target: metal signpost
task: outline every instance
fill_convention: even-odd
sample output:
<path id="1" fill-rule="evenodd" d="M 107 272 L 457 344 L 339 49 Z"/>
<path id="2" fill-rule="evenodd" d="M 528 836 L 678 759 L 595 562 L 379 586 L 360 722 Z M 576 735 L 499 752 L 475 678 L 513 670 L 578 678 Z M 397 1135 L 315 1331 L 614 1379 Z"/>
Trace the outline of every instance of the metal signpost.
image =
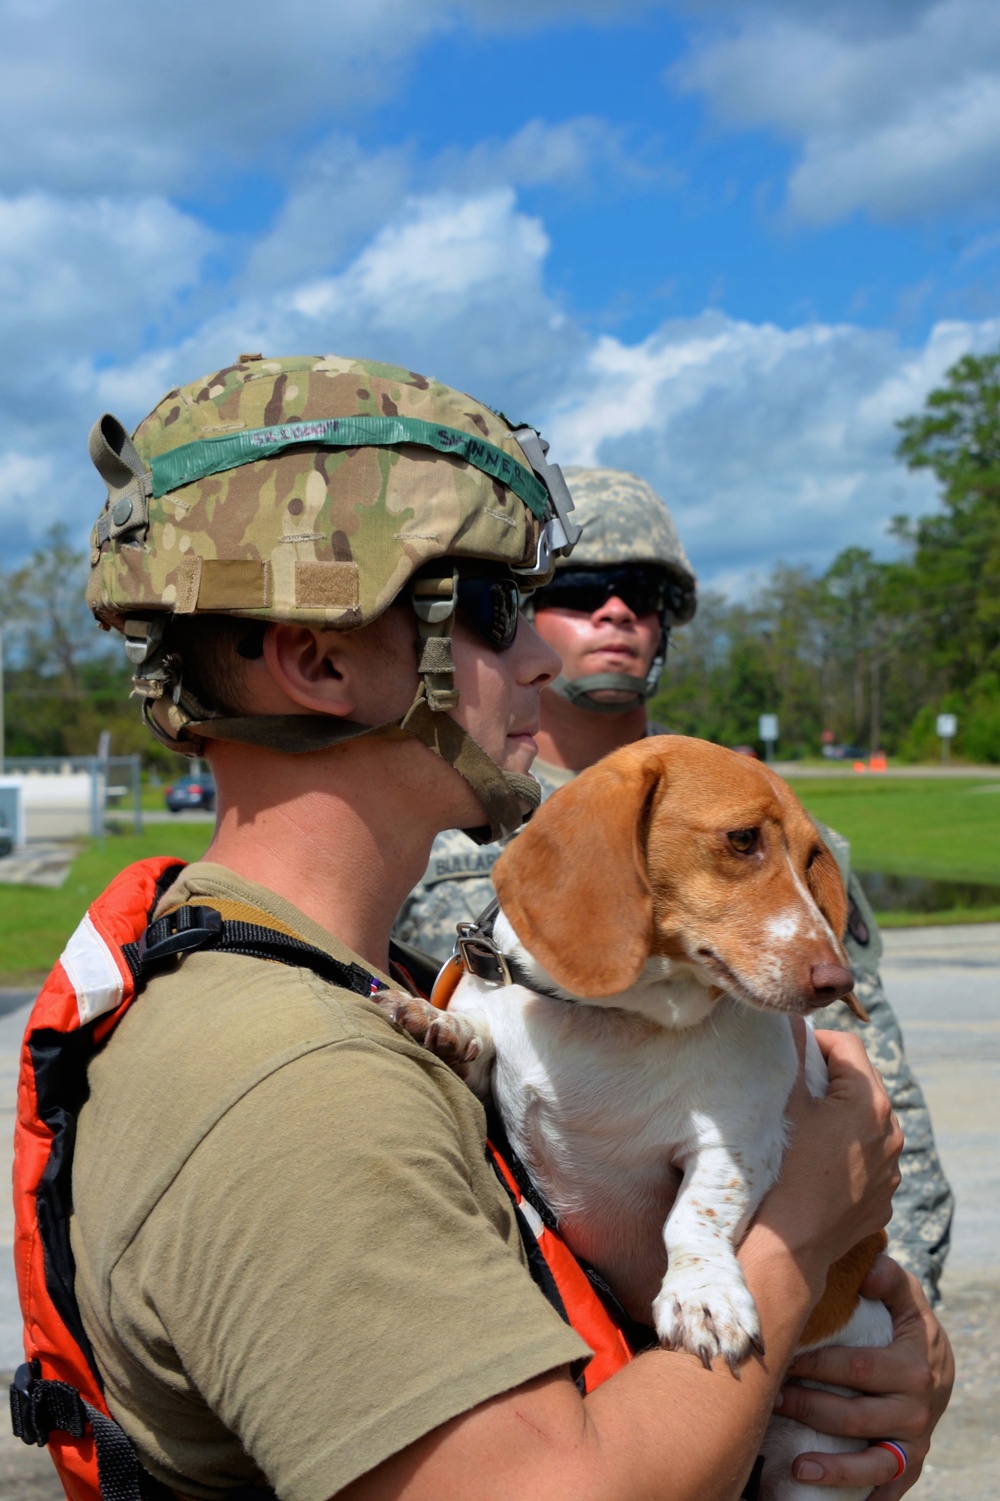
<path id="1" fill-rule="evenodd" d="M 760 714 L 759 719 L 759 738 L 765 743 L 765 753 L 767 764 L 773 763 L 774 755 L 774 747 L 779 737 L 779 723 L 777 714 Z"/>
<path id="2" fill-rule="evenodd" d="M 948 761 L 950 752 L 950 743 L 957 733 L 957 717 L 951 713 L 942 713 L 937 715 L 936 724 L 936 731 L 941 741 L 941 759 L 944 764 Z"/>

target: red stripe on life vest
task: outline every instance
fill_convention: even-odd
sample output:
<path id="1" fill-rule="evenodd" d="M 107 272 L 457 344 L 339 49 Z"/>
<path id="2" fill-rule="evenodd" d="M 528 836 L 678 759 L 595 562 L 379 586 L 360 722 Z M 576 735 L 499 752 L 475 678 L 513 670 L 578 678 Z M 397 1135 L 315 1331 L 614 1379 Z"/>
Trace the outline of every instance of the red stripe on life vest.
<path id="1" fill-rule="evenodd" d="M 583 1373 L 584 1389 L 589 1393 L 633 1359 L 629 1345 L 577 1260 L 558 1232 L 542 1224 L 534 1211 L 529 1218 L 539 1223 L 538 1229 L 531 1225 L 539 1249 L 551 1273 L 563 1302 L 570 1324 L 589 1346 L 593 1354 Z M 509 1167 L 495 1146 L 488 1142 L 489 1151 L 517 1205 L 525 1212 L 526 1201 Z"/>

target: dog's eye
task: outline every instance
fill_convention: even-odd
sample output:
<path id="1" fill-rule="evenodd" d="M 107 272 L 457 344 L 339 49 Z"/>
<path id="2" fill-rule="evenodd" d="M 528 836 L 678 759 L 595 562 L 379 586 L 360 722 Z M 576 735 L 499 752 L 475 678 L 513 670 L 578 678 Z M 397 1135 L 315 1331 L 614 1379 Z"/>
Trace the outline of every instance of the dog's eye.
<path id="1" fill-rule="evenodd" d="M 730 847 L 740 854 L 749 854 L 757 847 L 760 832 L 754 828 L 748 828 L 728 832 L 727 837 Z"/>

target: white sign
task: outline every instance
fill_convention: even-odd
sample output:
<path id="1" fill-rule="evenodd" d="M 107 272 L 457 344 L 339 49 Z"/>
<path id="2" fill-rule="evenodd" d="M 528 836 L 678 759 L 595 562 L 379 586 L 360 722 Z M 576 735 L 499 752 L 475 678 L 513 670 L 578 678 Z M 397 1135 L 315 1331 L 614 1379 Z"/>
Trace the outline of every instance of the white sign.
<path id="1" fill-rule="evenodd" d="M 761 714 L 759 718 L 759 738 L 766 743 L 775 743 L 779 737 L 779 729 L 778 716 L 774 714 Z"/>
<path id="2" fill-rule="evenodd" d="M 936 731 L 938 736 L 943 739 L 949 739 L 954 738 L 957 732 L 957 717 L 950 713 L 942 713 L 937 716 L 936 725 Z"/>

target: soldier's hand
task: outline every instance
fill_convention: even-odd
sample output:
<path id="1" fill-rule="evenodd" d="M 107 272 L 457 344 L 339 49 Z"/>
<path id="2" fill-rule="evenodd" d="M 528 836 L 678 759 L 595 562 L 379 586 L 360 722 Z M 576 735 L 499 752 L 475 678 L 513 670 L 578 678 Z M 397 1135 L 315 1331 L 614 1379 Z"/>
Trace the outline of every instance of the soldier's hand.
<path id="1" fill-rule="evenodd" d="M 893 1481 L 898 1462 L 889 1450 L 870 1447 L 857 1453 L 834 1455 L 803 1452 L 792 1466 L 797 1479 L 819 1486 L 876 1486 L 869 1501 L 897 1501 L 918 1479 L 930 1445 L 931 1434 L 948 1403 L 954 1380 L 954 1362 L 948 1337 L 931 1310 L 918 1281 L 887 1256 L 879 1256 L 861 1291 L 864 1296 L 883 1300 L 893 1317 L 894 1341 L 884 1349 L 861 1349 L 833 1346 L 798 1357 L 788 1372 L 790 1377 L 811 1379 L 853 1388 L 863 1395 L 851 1398 L 786 1383 L 780 1395 L 780 1414 L 807 1424 L 821 1432 L 870 1439 L 889 1438 L 902 1445 L 908 1458 L 905 1474 Z"/>

